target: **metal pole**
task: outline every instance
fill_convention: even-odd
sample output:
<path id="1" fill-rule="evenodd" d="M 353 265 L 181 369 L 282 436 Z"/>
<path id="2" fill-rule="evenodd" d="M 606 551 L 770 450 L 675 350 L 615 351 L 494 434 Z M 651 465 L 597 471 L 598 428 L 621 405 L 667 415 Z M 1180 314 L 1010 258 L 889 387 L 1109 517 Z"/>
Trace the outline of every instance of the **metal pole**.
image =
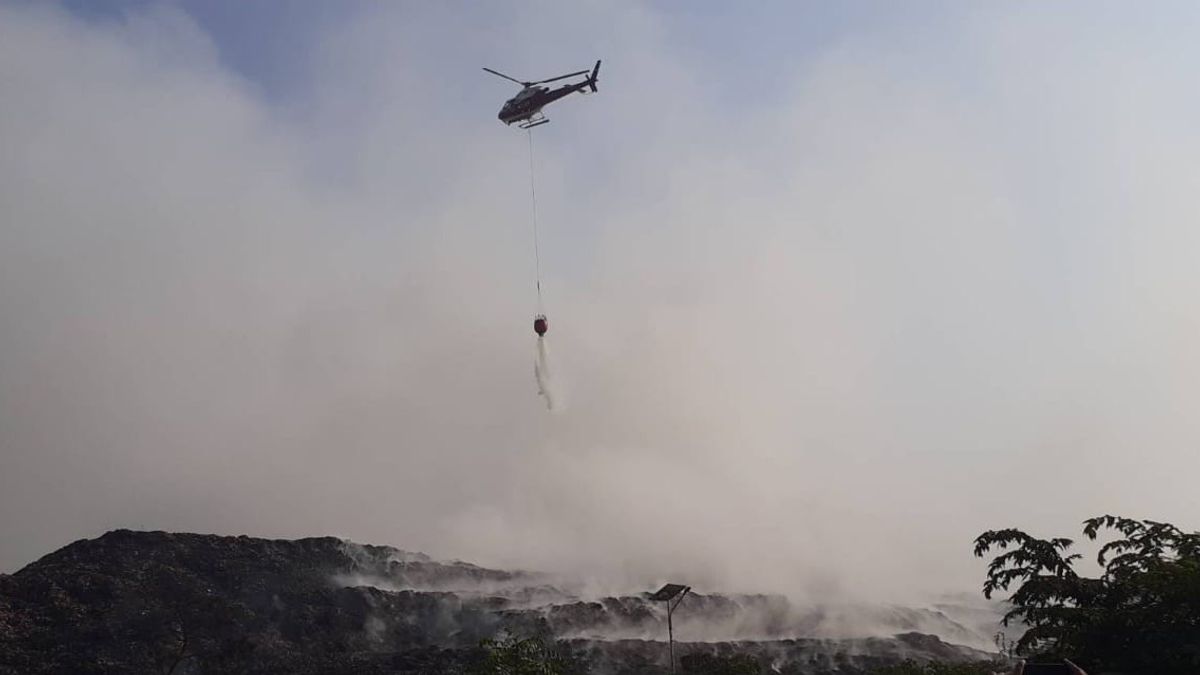
<path id="1" fill-rule="evenodd" d="M 667 604 L 668 618 L 669 644 L 670 674 L 674 675 L 675 671 L 675 664 L 673 652 L 673 629 L 672 620 L 673 608 L 669 599 L 666 603 Z"/>

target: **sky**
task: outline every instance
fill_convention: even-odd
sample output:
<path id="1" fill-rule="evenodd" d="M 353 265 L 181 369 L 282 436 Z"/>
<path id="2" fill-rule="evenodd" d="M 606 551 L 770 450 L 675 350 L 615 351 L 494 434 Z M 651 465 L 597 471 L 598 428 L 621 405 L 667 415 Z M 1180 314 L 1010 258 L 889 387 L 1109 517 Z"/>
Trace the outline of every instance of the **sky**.
<path id="1" fill-rule="evenodd" d="M 1160 2 L 1150 9 L 1119 3 L 697 3 L 315 3 L 275 2 L 0 2 L 0 467 L 0 571 L 11 572 L 68 542 L 119 527 L 295 538 L 329 534 L 448 557 L 586 576 L 629 588 L 670 578 L 708 589 L 772 591 L 810 599 L 893 599 L 979 588 L 983 571 L 970 543 L 983 530 L 1017 525 L 1041 536 L 1076 536 L 1082 519 L 1107 512 L 1200 527 L 1197 396 L 1200 392 L 1200 273 L 1195 272 L 1200 183 L 1195 4 Z M 550 414 L 535 393 L 528 137 L 494 117 L 515 88 L 480 67 L 534 79 L 585 68 L 603 58 L 599 94 L 556 102 L 533 141 L 551 359 L 567 405 Z"/>

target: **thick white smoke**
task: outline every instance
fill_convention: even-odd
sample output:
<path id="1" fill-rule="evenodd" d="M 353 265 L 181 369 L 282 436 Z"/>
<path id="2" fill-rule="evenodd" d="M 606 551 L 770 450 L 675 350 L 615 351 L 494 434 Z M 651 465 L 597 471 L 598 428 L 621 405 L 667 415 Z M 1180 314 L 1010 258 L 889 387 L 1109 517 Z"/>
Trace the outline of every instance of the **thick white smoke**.
<path id="1" fill-rule="evenodd" d="M 668 579 L 707 589 L 778 591 L 822 599 L 977 586 L 982 575 L 969 544 L 981 530 L 1013 524 L 1056 535 L 1076 533 L 1078 520 L 1105 510 L 1194 524 L 1200 517 L 1190 478 L 1199 471 L 1200 426 L 1188 403 L 1200 398 L 1200 277 L 1195 273 L 1198 109 L 1193 81 L 1195 10 L 1146 12 L 1082 5 L 1087 21 L 1060 6 L 968 9 L 902 26 L 858 25 L 790 59 L 762 59 L 752 81 L 707 67 L 755 49 L 754 35 L 722 29 L 701 55 L 680 47 L 681 20 L 638 3 L 546 3 L 538 7 L 372 4 L 294 52 L 304 86 L 272 100 L 226 64 L 216 44 L 174 5 L 90 23 L 39 2 L 0 6 L 0 570 L 13 568 L 72 539 L 119 526 L 299 537 L 325 533 L 481 562 L 630 580 L 625 589 Z M 480 65 L 531 78 L 605 60 L 599 94 L 557 102 L 537 142 L 543 273 L 555 291 L 555 370 L 570 373 L 570 408 L 547 416 L 529 381 L 528 138 L 493 117 L 512 89 Z"/>

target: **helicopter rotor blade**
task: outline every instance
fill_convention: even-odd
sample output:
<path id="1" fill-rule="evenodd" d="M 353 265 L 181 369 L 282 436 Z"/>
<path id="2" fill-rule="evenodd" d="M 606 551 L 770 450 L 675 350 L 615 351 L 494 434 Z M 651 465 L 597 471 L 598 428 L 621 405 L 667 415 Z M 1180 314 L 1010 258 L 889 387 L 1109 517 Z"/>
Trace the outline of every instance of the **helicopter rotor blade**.
<path id="1" fill-rule="evenodd" d="M 533 84 L 542 84 L 551 82 L 563 79 L 580 75 L 587 74 L 591 71 L 588 70 L 584 70 L 576 72 L 532 83 Z"/>
<path id="2" fill-rule="evenodd" d="M 529 86 L 535 83 L 525 82 L 521 81 L 499 72 L 489 68 L 485 67 L 482 69 L 490 73 L 509 80 L 519 84 L 523 86 Z"/>

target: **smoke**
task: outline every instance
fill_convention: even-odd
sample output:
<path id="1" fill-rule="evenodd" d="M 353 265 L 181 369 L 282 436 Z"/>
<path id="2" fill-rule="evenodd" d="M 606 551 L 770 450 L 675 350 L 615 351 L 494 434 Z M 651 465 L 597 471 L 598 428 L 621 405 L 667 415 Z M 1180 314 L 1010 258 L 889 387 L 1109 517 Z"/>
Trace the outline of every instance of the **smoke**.
<path id="1" fill-rule="evenodd" d="M 535 573 L 487 569 L 463 562 L 436 562 L 425 556 L 386 548 L 361 546 L 343 541 L 342 551 L 353 561 L 353 572 L 336 574 L 330 581 L 338 587 L 368 586 L 410 597 L 412 593 L 427 595 L 437 604 L 501 614 L 490 624 L 500 630 L 502 621 L 515 621 L 517 626 L 538 625 L 561 639 L 606 640 L 660 640 L 667 622 L 664 604 L 650 599 L 636 588 L 610 594 L 601 593 L 575 579 Z M 953 644 L 987 650 L 994 649 L 993 638 L 1000 626 L 1000 607 L 979 597 L 947 598 L 936 606 L 907 606 L 842 603 L 799 605 L 780 595 L 688 594 L 680 601 L 675 616 L 675 634 L 689 642 L 772 641 L 800 638 L 830 639 L 888 637 L 904 633 L 936 635 Z"/>
<path id="2" fill-rule="evenodd" d="M 295 537 L 327 533 L 491 565 L 561 572 L 628 590 L 676 580 L 698 588 L 777 592 L 812 601 L 902 599 L 926 591 L 977 587 L 983 573 L 969 546 L 980 530 L 1017 524 L 1049 536 L 1076 532 L 1078 520 L 1107 510 L 1193 524 L 1200 519 L 1192 491 L 1200 429 L 1187 403 L 1199 395 L 1200 278 L 1194 272 L 1198 108 L 1190 71 L 1195 11 L 1145 13 L 1088 5 L 1085 24 L 1065 8 L 1001 7 L 934 12 L 892 25 L 852 23 L 784 60 L 755 55 L 763 29 L 811 25 L 807 18 L 724 26 L 697 51 L 684 21 L 637 4 L 478 9 L 465 16 L 452 6 L 364 5 L 285 52 L 303 86 L 269 94 L 232 65 L 220 42 L 175 5 L 86 20 L 42 3 L 0 6 L 0 534 L 0 569 L 12 569 L 75 538 L 122 527 Z M 493 118 L 510 89 L 480 65 L 531 78 L 606 60 L 600 94 L 558 102 L 537 142 L 543 275 L 553 294 L 556 373 L 570 373 L 570 408 L 548 416 L 530 390 L 527 139 Z M 720 70 L 725 59 L 758 58 L 743 72 Z"/>

